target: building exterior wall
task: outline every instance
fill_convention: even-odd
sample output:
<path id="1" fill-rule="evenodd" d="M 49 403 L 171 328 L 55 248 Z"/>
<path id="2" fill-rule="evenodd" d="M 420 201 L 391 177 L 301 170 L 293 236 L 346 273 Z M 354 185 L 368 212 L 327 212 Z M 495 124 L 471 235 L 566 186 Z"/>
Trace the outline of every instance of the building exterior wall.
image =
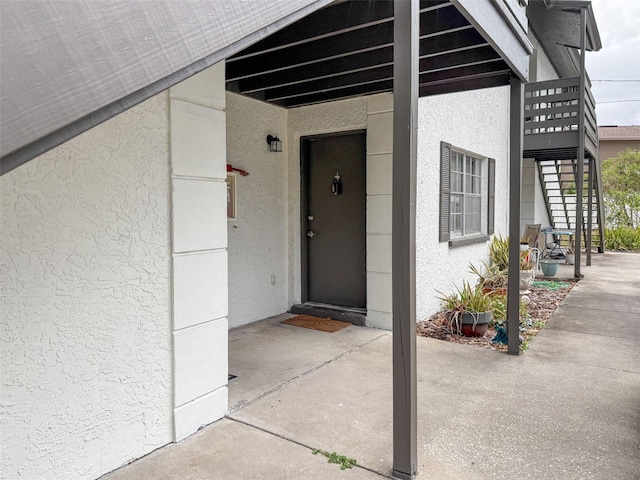
<path id="1" fill-rule="evenodd" d="M 226 414 L 228 406 L 227 384 L 228 378 L 228 277 L 226 201 L 227 197 L 226 160 L 225 65 L 220 62 L 170 89 L 171 185 L 173 320 L 173 398 L 174 440 L 178 441 Z"/>
<path id="2" fill-rule="evenodd" d="M 367 203 L 366 221 L 367 251 L 367 324 L 372 327 L 391 329 L 391 163 L 393 120 L 391 94 L 383 94 L 291 109 L 288 117 L 289 185 L 289 304 L 301 302 L 300 217 L 300 137 L 362 129 L 367 130 L 367 177 L 366 181 Z"/>
<path id="3" fill-rule="evenodd" d="M 522 172 L 521 199 L 521 220 L 520 228 L 522 233 L 524 233 L 526 224 L 540 224 L 542 228 L 550 225 L 550 221 L 547 210 L 543 194 L 543 188 L 538 171 L 538 167 L 535 160 L 530 158 L 525 158 L 523 161 Z"/>
<path id="4" fill-rule="evenodd" d="M 554 80 L 559 78 L 557 71 L 555 70 L 542 46 L 538 43 L 536 47 L 538 51 L 536 57 L 537 64 L 536 71 L 536 76 L 535 80 L 529 80 L 538 82 L 541 81 Z"/>
<path id="5" fill-rule="evenodd" d="M 0 346 L 1 370 L 0 411 L 2 454 L 0 478 L 92 479 L 172 441 L 172 401 L 170 269 L 168 94 L 162 93 L 10 172 L 0 178 L 2 254 L 0 264 L 2 303 Z"/>
<path id="6" fill-rule="evenodd" d="M 390 93 L 292 109 L 287 112 L 251 99 L 228 94 L 228 131 L 230 163 L 249 171 L 250 175 L 239 179 L 238 221 L 229 221 L 230 257 L 230 309 L 233 326 L 285 311 L 292 305 L 301 301 L 300 226 L 300 138 L 304 136 L 367 129 L 367 325 L 390 330 L 392 324 L 391 273 L 391 206 L 393 98 Z M 467 274 L 469 263 L 487 259 L 487 243 L 449 249 L 448 244 L 438 242 L 438 222 L 439 186 L 439 163 L 440 141 L 447 141 L 457 146 L 497 160 L 496 230 L 506 233 L 507 206 L 508 88 L 484 90 L 482 99 L 472 92 L 420 99 L 418 238 L 418 314 L 421 319 L 438 309 L 435 288 L 445 290 L 460 282 Z M 286 123 L 287 129 L 286 141 L 281 135 L 288 158 L 286 170 L 278 161 L 279 155 L 268 153 L 262 145 L 267 133 L 278 134 Z M 283 262 L 288 268 L 288 277 L 280 286 L 277 270 Z M 280 244 L 280 230 L 288 227 L 287 245 Z M 270 295 L 276 298 L 255 302 L 250 297 L 262 298 Z M 492 119 L 492 129 L 484 129 L 488 117 Z M 286 287 L 288 295 L 284 304 L 280 296 Z M 276 271 L 276 285 L 271 285 L 270 276 Z M 287 209 L 286 222 L 281 213 L 283 204 Z M 284 175 L 288 180 L 285 186 L 278 180 Z M 243 187 L 248 196 L 241 199 Z M 234 317 L 234 312 L 246 312 Z"/>
<path id="7" fill-rule="evenodd" d="M 416 275 L 417 319 L 422 320 L 440 309 L 437 290 L 448 294 L 455 286 L 460 286 L 463 278 L 473 278 L 468 272 L 470 262 L 479 266 L 481 260 L 488 261 L 488 251 L 487 242 L 450 248 L 447 242 L 439 242 L 439 213 L 440 141 L 448 142 L 456 147 L 496 159 L 495 209 L 495 231 L 506 236 L 508 232 L 508 159 L 509 131 L 509 87 L 501 87 L 482 90 L 481 94 L 473 91 L 419 98 L 419 108 L 416 233 Z"/>
<path id="8" fill-rule="evenodd" d="M 224 64 L 218 64 L 37 158 L 0 178 L 2 255 L 0 261 L 2 312 L 0 320 L 2 459 L 0 473 L 1 478 L 95 478 L 170 442 L 177 441 L 223 416 L 227 410 L 227 295 L 226 140 Z"/>
<path id="9" fill-rule="evenodd" d="M 640 139 L 632 140 L 606 140 L 600 139 L 599 146 L 599 158 L 601 163 L 608 159 L 618 156 L 622 152 L 628 149 L 640 150 Z"/>
<path id="10" fill-rule="evenodd" d="M 287 151 L 291 144 L 287 136 L 287 110 L 232 93 L 227 93 L 227 141 L 228 163 L 249 172 L 249 177 L 237 176 L 237 219 L 228 221 L 229 261 L 229 327 L 235 327 L 284 312 L 289 309 L 288 228 L 288 202 Z M 266 140 L 268 134 L 279 137 L 284 143 L 283 152 L 278 153 L 270 152 Z"/>
<path id="11" fill-rule="evenodd" d="M 520 229 L 523 234 L 526 224 L 539 224 L 543 227 L 550 225 L 550 222 L 543 194 L 543 187 L 540 180 L 535 159 L 529 158 L 524 158 L 522 168 L 521 201 L 521 216 Z M 557 72 L 553 66 L 538 39 L 531 29 L 529 31 L 529 37 L 534 47 L 534 52 L 530 58 L 530 82 L 538 82 L 558 79 L 559 77 Z"/>

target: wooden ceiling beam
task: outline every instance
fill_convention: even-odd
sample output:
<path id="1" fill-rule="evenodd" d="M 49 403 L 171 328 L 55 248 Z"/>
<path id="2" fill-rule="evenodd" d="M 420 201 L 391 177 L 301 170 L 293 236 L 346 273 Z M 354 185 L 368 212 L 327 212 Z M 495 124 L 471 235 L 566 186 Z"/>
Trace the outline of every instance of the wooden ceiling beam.
<path id="1" fill-rule="evenodd" d="M 336 91 L 353 86 L 360 86 L 387 80 L 393 82 L 393 66 L 387 66 L 371 70 L 347 74 L 326 79 L 301 83 L 294 86 L 288 86 L 266 90 L 265 101 L 286 100 L 297 97 L 313 95 L 322 92 Z M 429 72 L 420 72 L 420 84 L 426 84 L 447 79 L 489 73 L 496 71 L 503 72 L 507 67 L 503 60 L 494 58 L 483 61 L 478 60 L 464 64 L 459 64 Z"/>
<path id="2" fill-rule="evenodd" d="M 337 90 L 351 86 L 356 86 L 387 80 L 393 80 L 393 65 L 363 71 L 302 83 L 296 85 L 277 88 L 267 90 L 265 97 L 267 101 L 285 99 L 312 94 L 323 91 L 328 91 Z"/>
<path id="3" fill-rule="evenodd" d="M 226 60 L 230 63 L 294 46 L 302 45 L 368 27 L 387 23 L 388 28 L 393 29 L 393 2 L 389 0 L 377 0 L 369 3 L 367 10 L 360 8 L 360 2 L 344 2 L 324 8 L 259 42 Z M 426 35 L 438 31 L 468 25 L 467 21 L 448 0 L 424 1 L 421 10 L 421 35 Z"/>
<path id="4" fill-rule="evenodd" d="M 300 66 L 287 70 L 280 71 L 245 79 L 239 81 L 239 87 L 240 91 L 249 93 L 270 88 L 277 88 L 309 81 L 322 79 L 390 65 L 393 65 L 393 46 L 383 48 L 333 59 L 311 65 Z"/>
<path id="5" fill-rule="evenodd" d="M 466 77 L 443 80 L 423 84 L 419 86 L 419 96 L 421 97 L 439 94 L 453 93 L 458 92 L 486 88 L 509 85 L 510 75 L 510 71 L 502 71 L 483 74 L 473 75 Z"/>
<path id="6" fill-rule="evenodd" d="M 337 100 L 378 93 L 388 92 L 392 90 L 392 81 L 384 81 L 352 87 L 348 87 L 337 91 L 315 93 L 310 95 L 298 97 L 289 100 L 285 102 L 285 106 L 289 108 Z"/>
<path id="7" fill-rule="evenodd" d="M 271 73 L 284 72 L 299 67 L 308 67 L 313 69 L 313 65 L 368 52 L 372 52 L 393 47 L 393 31 L 382 29 L 380 25 L 364 29 L 359 32 L 353 32 L 325 41 L 315 49 L 294 47 L 289 51 L 283 51 L 260 57 L 227 64 L 227 81 L 244 80 Z M 486 44 L 482 36 L 469 26 L 456 28 L 427 35 L 420 40 L 420 46 L 421 58 L 443 54 L 456 48 L 467 48 Z"/>

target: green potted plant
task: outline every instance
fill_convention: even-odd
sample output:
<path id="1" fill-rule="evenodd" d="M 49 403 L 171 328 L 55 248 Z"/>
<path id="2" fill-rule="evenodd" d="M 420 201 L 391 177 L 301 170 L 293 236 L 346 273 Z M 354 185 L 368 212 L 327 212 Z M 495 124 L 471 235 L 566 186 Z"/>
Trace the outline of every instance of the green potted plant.
<path id="1" fill-rule="evenodd" d="M 492 239 L 489 245 L 489 253 L 491 260 L 491 267 L 498 271 L 502 272 L 506 275 L 508 271 L 509 259 L 509 237 L 505 238 L 498 234 L 495 234 Z M 533 263 L 531 260 L 531 251 L 528 245 L 521 244 L 519 264 L 520 268 L 520 279 L 519 284 L 521 290 L 526 290 L 530 288 L 535 278 L 535 273 L 533 270 Z"/>
<path id="2" fill-rule="evenodd" d="M 491 261 L 491 265 L 494 266 L 501 271 L 507 271 L 509 262 L 509 239 L 501 236 L 500 234 L 494 234 L 489 244 L 489 254 Z"/>
<path id="3" fill-rule="evenodd" d="M 565 253 L 565 259 L 567 264 L 572 265 L 574 264 L 575 260 L 575 251 L 574 246 L 573 239 L 572 237 L 568 247 L 566 248 Z"/>
<path id="4" fill-rule="evenodd" d="M 482 270 L 471 264 L 468 270 L 479 278 L 477 284 L 482 288 L 483 292 L 491 295 L 502 294 L 506 294 L 506 292 L 508 281 L 508 272 L 505 270 L 501 270 L 498 265 L 494 264 L 490 266 L 481 261 L 483 268 Z"/>
<path id="5" fill-rule="evenodd" d="M 468 336 L 483 336 L 486 332 L 491 321 L 492 315 L 491 308 L 492 304 L 492 300 L 490 296 L 482 291 L 482 287 L 479 284 L 473 287 L 465 280 L 461 289 L 456 286 L 456 292 L 449 295 L 445 295 L 440 292 L 442 305 L 445 310 L 445 317 L 449 324 L 452 333 Z"/>

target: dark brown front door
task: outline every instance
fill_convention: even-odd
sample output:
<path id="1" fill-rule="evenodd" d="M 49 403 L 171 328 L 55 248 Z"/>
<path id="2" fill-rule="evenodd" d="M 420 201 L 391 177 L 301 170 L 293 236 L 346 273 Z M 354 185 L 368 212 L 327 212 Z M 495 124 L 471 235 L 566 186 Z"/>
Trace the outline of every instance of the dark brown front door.
<path id="1" fill-rule="evenodd" d="M 366 308 L 366 140 L 364 132 L 302 139 L 303 184 L 302 221 L 303 248 L 306 252 L 306 259 L 303 251 L 303 293 L 304 301 L 340 306 Z"/>

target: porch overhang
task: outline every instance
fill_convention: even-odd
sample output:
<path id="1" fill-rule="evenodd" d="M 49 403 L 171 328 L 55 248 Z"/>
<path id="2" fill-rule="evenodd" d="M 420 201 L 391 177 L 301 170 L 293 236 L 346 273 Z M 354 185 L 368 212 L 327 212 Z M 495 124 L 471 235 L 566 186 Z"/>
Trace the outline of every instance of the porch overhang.
<path id="1" fill-rule="evenodd" d="M 387 91 L 393 89 L 393 1 L 270 0 L 199 2 L 118 2 L 78 0 L 70 2 L 1 2 L 1 74 L 0 175 L 220 61 L 227 60 L 229 89 L 289 107 Z M 517 0 L 420 0 L 420 96 L 505 85 L 513 73 L 525 81 L 528 75 L 528 56 L 532 48 L 526 36 L 525 7 Z"/>
<path id="2" fill-rule="evenodd" d="M 284 107 L 289 108 L 358 96 L 393 91 L 394 40 L 393 35 L 394 17 L 392 0 L 381 0 L 372 2 L 352 1 L 335 2 L 227 59 L 227 85 L 229 90 Z M 442 0 L 420 0 L 419 5 L 419 96 L 438 94 L 497 86 L 508 85 L 510 76 L 515 74 L 525 81 L 528 75 L 528 57 L 532 47 L 526 35 L 525 8 L 508 8 L 512 1 Z"/>

